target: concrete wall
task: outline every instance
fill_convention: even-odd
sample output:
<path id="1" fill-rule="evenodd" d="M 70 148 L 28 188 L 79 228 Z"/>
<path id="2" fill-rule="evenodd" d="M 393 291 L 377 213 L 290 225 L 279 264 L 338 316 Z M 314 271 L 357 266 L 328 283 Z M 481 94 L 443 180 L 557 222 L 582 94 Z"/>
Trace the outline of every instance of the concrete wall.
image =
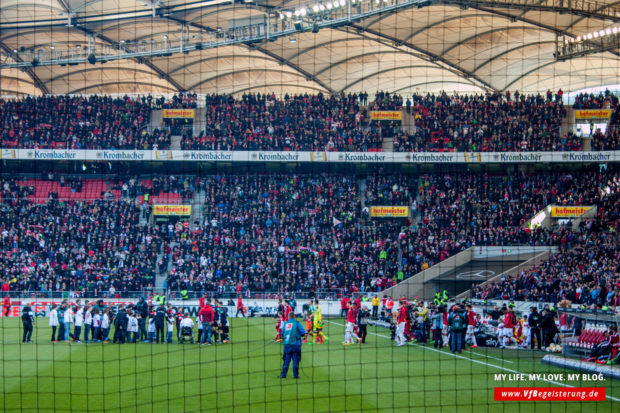
<path id="1" fill-rule="evenodd" d="M 445 272 L 449 271 L 459 266 L 464 265 L 473 259 L 473 253 L 474 247 L 471 247 L 423 271 L 380 293 L 381 296 L 385 294 L 394 298 L 404 296 L 409 299 L 413 299 L 417 297 L 427 300 L 431 300 L 435 292 L 431 287 L 426 285 L 426 283 L 438 277 Z"/>
<path id="2" fill-rule="evenodd" d="M 522 272 L 530 269 L 542 263 L 556 250 L 548 247 L 549 249 L 545 251 L 541 252 L 524 262 L 479 284 L 480 286 L 484 286 L 490 283 L 495 282 L 501 279 L 502 275 L 513 277 L 517 276 Z M 469 290 L 460 294 L 455 298 L 459 299 L 471 297 L 471 290 Z"/>

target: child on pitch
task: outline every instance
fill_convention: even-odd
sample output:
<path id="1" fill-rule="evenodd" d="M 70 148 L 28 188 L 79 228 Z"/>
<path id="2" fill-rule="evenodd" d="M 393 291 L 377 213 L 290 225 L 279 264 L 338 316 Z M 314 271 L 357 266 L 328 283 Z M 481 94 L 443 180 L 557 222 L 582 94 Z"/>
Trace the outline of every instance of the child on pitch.
<path id="1" fill-rule="evenodd" d="M 276 325 L 277 334 L 275 340 L 274 338 L 274 342 L 282 342 L 282 338 L 281 329 L 282 325 L 284 322 L 282 310 L 279 310 L 278 313 Z"/>
<path id="2" fill-rule="evenodd" d="M 203 334 L 203 323 L 198 320 L 197 321 L 196 323 L 198 327 L 198 331 L 197 344 L 201 345 Z"/>
<path id="3" fill-rule="evenodd" d="M 312 330 L 313 322 L 313 316 L 310 310 L 307 310 L 306 313 L 305 319 L 306 325 L 306 329 L 307 333 L 304 337 L 302 341 L 302 343 L 308 343 L 308 336 L 314 335 L 313 334 Z"/>
<path id="4" fill-rule="evenodd" d="M 313 311 L 313 341 L 318 343 L 323 344 L 328 341 L 328 338 L 322 333 L 323 327 L 322 311 L 319 303 L 318 299 L 314 301 Z"/>
<path id="5" fill-rule="evenodd" d="M 166 317 L 167 331 L 167 343 L 173 343 L 172 338 L 174 330 L 174 325 L 175 327 L 176 322 L 175 318 L 173 314 L 168 314 L 167 319 Z"/>
<path id="6" fill-rule="evenodd" d="M 148 326 L 147 330 L 148 334 L 148 341 L 149 343 L 153 343 L 155 338 L 155 333 L 156 329 L 155 322 L 155 317 L 153 313 L 151 313 L 148 319 Z"/>

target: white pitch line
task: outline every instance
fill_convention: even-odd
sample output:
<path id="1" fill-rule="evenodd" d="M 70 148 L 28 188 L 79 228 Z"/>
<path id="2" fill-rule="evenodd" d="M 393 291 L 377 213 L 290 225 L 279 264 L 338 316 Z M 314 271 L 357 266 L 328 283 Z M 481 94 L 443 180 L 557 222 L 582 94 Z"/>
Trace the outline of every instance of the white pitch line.
<path id="1" fill-rule="evenodd" d="M 502 366 L 500 366 L 469 358 L 460 355 L 449 353 L 443 352 L 439 350 L 433 348 L 422 346 L 418 344 L 413 344 L 416 346 L 424 349 L 429 351 L 433 351 L 442 354 L 465 360 L 495 368 L 509 372 L 519 374 L 524 374 L 522 372 Z M 575 388 L 575 386 L 551 380 L 543 379 L 538 380 L 543 381 L 557 385 L 570 388 Z M 369 332 L 370 334 L 390 340 L 391 337 L 380 334 Z M 606 394 L 606 398 L 615 401 L 620 401 L 620 398 L 613 397 Z M 327 320 L 327 322 L 341 326 L 345 326 L 342 324 Z"/>

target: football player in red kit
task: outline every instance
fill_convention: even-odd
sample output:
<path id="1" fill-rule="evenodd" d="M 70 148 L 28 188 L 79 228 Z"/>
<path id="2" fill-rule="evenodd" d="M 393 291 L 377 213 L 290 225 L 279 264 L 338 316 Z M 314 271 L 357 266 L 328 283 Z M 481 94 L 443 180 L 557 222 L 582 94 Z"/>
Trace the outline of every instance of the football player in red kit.
<path id="1" fill-rule="evenodd" d="M 467 314 L 466 312 L 467 319 L 466 342 L 468 339 L 472 343 L 471 347 L 474 348 L 478 347 L 476 339 L 474 332 L 475 327 L 477 323 L 476 314 L 473 310 L 472 306 L 470 303 L 467 307 Z"/>
<path id="2" fill-rule="evenodd" d="M 356 340 L 356 344 L 360 342 L 360 338 L 355 332 L 356 319 L 357 311 L 353 303 L 349 302 L 348 307 L 345 330 L 345 336 L 343 344 L 345 345 L 349 345 L 353 343 L 353 338 L 357 339 Z"/>
<path id="3" fill-rule="evenodd" d="M 396 337 L 398 346 L 404 346 L 407 342 L 405 336 L 405 326 L 408 319 L 408 313 L 406 304 L 405 306 L 405 301 L 401 300 L 399 304 L 397 319 L 397 324 Z"/>

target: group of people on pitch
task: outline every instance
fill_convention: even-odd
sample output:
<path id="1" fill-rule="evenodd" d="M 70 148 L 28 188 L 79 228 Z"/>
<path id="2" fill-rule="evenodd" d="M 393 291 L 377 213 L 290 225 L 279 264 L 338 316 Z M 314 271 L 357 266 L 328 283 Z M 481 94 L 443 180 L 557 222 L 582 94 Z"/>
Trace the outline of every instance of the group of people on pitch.
<path id="1" fill-rule="evenodd" d="M 119 344 L 140 342 L 151 343 L 172 343 L 176 326 L 176 337 L 180 342 L 182 327 L 190 327 L 192 340 L 193 336 L 194 323 L 189 314 L 183 307 L 175 308 L 169 304 L 165 306 L 163 302 L 158 305 L 149 305 L 143 297 L 136 304 L 122 304 L 115 308 L 105 305 L 102 300 L 91 303 L 87 300 L 83 305 L 79 299 L 73 304 L 64 299 L 60 305 L 52 305 L 49 315 L 49 325 L 52 329 L 51 342 L 100 342 L 107 343 L 111 340 Z M 201 307 L 197 319 L 199 344 L 226 343 L 230 341 L 229 335 L 228 310 L 220 300 L 201 299 Z M 30 306 L 26 305 L 22 310 L 23 342 L 30 342 L 36 315 Z"/>

